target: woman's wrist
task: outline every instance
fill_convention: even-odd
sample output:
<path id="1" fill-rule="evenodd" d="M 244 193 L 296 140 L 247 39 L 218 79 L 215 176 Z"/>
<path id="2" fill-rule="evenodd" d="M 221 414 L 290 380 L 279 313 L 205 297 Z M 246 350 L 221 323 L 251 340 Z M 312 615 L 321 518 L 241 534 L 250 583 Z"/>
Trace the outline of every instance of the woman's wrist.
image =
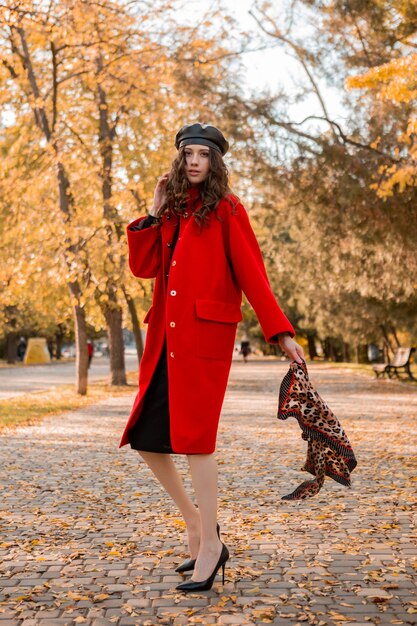
<path id="1" fill-rule="evenodd" d="M 159 210 L 154 207 L 153 207 L 148 211 L 148 215 L 156 219 L 160 220 L 160 217 L 158 217 L 157 212 Z"/>

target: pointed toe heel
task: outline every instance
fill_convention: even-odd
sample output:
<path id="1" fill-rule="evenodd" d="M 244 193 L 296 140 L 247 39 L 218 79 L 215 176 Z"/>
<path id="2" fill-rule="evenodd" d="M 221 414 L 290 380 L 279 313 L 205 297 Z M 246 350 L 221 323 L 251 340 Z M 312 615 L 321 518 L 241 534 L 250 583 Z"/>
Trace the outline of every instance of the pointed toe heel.
<path id="1" fill-rule="evenodd" d="M 187 559 L 181 564 L 177 567 L 176 566 L 175 571 L 181 573 L 186 571 L 193 570 L 195 566 L 196 559 Z"/>
<path id="2" fill-rule="evenodd" d="M 212 573 L 206 580 L 202 581 L 189 581 L 181 583 L 175 588 L 182 591 L 199 591 L 208 590 L 212 587 L 216 574 L 220 567 L 222 567 L 222 580 L 223 586 L 225 579 L 225 565 L 230 556 L 229 551 L 226 545 L 222 543 L 222 550 L 218 561 Z"/>
<path id="3" fill-rule="evenodd" d="M 182 572 L 194 570 L 196 559 L 188 559 L 174 569 L 177 572 L 182 573 Z M 220 527 L 218 523 L 217 524 L 217 533 L 220 540 Z"/>

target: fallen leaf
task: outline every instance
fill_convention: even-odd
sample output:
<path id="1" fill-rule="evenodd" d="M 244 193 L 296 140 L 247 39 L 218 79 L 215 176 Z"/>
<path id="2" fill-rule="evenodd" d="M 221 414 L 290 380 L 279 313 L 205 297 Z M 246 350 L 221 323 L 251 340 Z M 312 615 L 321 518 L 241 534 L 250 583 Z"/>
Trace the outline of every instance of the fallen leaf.
<path id="1" fill-rule="evenodd" d="M 92 600 L 94 602 L 99 602 L 104 600 L 108 598 L 110 594 L 102 593 L 101 594 L 95 595 Z"/>
<path id="2" fill-rule="evenodd" d="M 351 618 L 348 617 L 334 611 L 329 611 L 329 614 L 333 619 L 341 621 L 351 621 Z"/>

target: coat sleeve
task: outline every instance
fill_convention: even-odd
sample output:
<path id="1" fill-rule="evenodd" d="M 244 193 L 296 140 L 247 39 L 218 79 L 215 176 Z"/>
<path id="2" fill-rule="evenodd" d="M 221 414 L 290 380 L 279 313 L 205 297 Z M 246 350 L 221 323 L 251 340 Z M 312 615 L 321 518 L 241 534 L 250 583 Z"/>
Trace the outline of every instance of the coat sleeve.
<path id="1" fill-rule="evenodd" d="M 237 203 L 234 207 L 229 209 L 226 224 L 226 247 L 232 269 L 241 288 L 248 299 L 256 314 L 260 324 L 266 341 L 272 344 L 278 344 L 278 333 L 287 332 L 294 338 L 295 330 L 281 309 L 276 299 L 269 282 L 259 244 L 250 222 L 248 214 L 245 208 L 241 203 Z"/>
<path id="2" fill-rule="evenodd" d="M 134 276 L 141 278 L 153 278 L 157 276 L 161 261 L 161 242 L 160 223 L 149 219 L 150 215 L 139 218 L 128 224 L 126 231 L 128 244 L 129 258 L 129 266 Z"/>

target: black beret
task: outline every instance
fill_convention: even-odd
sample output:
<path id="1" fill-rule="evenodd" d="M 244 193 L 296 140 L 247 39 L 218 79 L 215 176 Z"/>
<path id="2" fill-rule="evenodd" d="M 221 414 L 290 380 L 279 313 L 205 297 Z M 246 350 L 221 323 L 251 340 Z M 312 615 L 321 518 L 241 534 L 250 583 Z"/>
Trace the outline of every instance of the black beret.
<path id="1" fill-rule="evenodd" d="M 219 151 L 223 155 L 225 155 L 229 148 L 229 144 L 219 129 L 213 126 L 199 123 L 184 125 L 175 136 L 175 146 L 178 149 L 186 145 L 193 144 L 205 145 L 213 148 Z"/>

